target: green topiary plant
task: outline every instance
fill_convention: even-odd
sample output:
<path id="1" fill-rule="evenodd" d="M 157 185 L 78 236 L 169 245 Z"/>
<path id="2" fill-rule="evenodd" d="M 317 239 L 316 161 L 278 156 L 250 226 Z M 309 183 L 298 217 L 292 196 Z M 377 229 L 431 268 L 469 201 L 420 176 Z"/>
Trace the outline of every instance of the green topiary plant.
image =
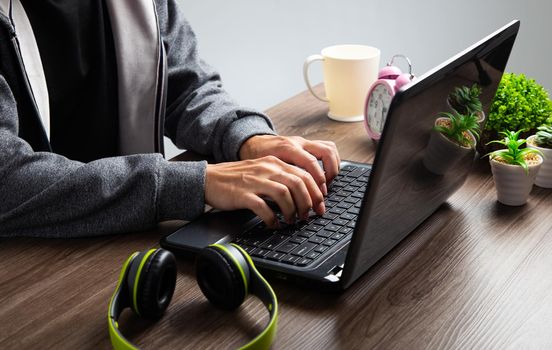
<path id="1" fill-rule="evenodd" d="M 544 124 L 548 118 L 552 117 L 552 103 L 546 90 L 532 79 L 528 79 L 522 74 L 517 75 L 512 73 L 506 73 L 503 76 L 491 105 L 490 112 L 485 128 L 486 131 L 495 131 L 497 134 L 506 130 L 517 130 L 524 129 L 527 133 L 532 133 L 536 130 L 537 126 Z"/>
<path id="2" fill-rule="evenodd" d="M 467 86 L 456 87 L 453 92 L 451 92 L 448 98 L 451 105 L 455 110 L 461 113 L 466 114 L 476 114 L 482 111 L 482 105 L 479 97 L 482 91 L 478 84 L 473 84 L 471 88 Z"/>
<path id="3" fill-rule="evenodd" d="M 466 135 L 466 132 L 470 131 L 477 140 L 479 137 L 480 127 L 477 121 L 477 117 L 473 114 L 460 114 L 457 112 L 454 113 L 442 112 L 438 114 L 442 117 L 448 118 L 447 124 L 437 125 L 434 126 L 434 130 L 438 131 L 454 142 L 465 147 L 471 147 L 475 146 L 473 141 L 470 137 Z"/>
<path id="4" fill-rule="evenodd" d="M 506 149 L 500 149 L 486 154 L 492 159 L 506 164 L 517 165 L 521 166 L 527 174 L 528 170 L 528 166 L 527 159 L 532 155 L 537 154 L 542 155 L 542 152 L 533 148 L 519 148 L 526 143 L 526 139 L 520 139 L 519 136 L 523 130 L 513 131 L 508 131 L 499 133 L 504 136 L 504 140 L 494 140 L 488 143 L 494 143 L 502 145 L 506 147 Z"/>
<path id="5" fill-rule="evenodd" d="M 552 150 L 552 125 L 543 125 L 537 128 L 538 131 L 535 135 L 535 140 L 534 140 L 537 146 L 545 148 L 551 148 Z"/>

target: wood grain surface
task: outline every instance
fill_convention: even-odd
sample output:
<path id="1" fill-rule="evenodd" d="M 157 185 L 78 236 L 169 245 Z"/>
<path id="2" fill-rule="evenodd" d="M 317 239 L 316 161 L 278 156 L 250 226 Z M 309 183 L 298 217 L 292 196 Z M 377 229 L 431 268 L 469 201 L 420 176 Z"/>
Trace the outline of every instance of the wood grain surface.
<path id="1" fill-rule="evenodd" d="M 271 281 L 280 301 L 279 328 L 273 349 L 552 349 L 552 190 L 535 187 L 527 204 L 519 209 L 498 204 L 487 160 L 477 162 L 465 185 L 443 206 L 349 289 L 341 294 L 325 294 L 280 281 Z M 161 223 L 155 232 L 131 233 L 117 236 L 70 240 L 0 239 L 0 349 L 109 349 L 110 345 L 107 327 L 107 305 L 123 262 L 131 252 L 158 246 L 158 240 L 178 227 L 182 222 Z M 124 333 L 144 349 L 229 349 L 239 347 L 256 335 L 268 319 L 263 306 L 254 298 L 249 298 L 237 312 L 219 311 L 206 302 L 195 282 L 192 262 L 181 260 L 175 295 L 166 315 L 156 324 L 142 321 L 126 310 L 120 323 Z M 302 136 L 312 139 L 329 139 L 337 144 L 343 159 L 367 162 L 373 159 L 375 145 L 368 140 L 362 123 L 337 123 L 326 118 L 327 107 L 305 92 L 268 110 L 281 134 Z"/>

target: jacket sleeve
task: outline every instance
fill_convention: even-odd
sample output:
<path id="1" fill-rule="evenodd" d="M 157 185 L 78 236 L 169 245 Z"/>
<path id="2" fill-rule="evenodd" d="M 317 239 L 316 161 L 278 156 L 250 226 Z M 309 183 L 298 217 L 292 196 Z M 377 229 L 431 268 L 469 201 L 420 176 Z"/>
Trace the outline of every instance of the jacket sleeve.
<path id="1" fill-rule="evenodd" d="M 240 146 L 251 136 L 262 134 L 275 134 L 271 121 L 266 115 L 250 109 L 239 107 L 223 89 L 220 77 L 215 71 L 198 57 L 196 38 L 191 28 L 183 16 L 175 0 L 157 0 L 156 5 L 163 44 L 167 53 L 168 76 L 168 88 L 165 133 L 179 148 L 188 149 L 203 155 L 212 155 L 218 161 L 229 161 L 238 160 Z"/>
<path id="2" fill-rule="evenodd" d="M 73 237 L 129 232 L 151 228 L 159 221 L 165 219 L 190 219 L 202 213 L 204 208 L 203 195 L 205 162 L 167 162 L 158 154 L 139 155 L 101 159 L 88 163 L 73 161 L 54 153 L 46 152 L 36 152 L 22 139 L 18 137 L 18 119 L 16 103 L 10 88 L 5 79 L 0 74 L 0 236 Z"/>

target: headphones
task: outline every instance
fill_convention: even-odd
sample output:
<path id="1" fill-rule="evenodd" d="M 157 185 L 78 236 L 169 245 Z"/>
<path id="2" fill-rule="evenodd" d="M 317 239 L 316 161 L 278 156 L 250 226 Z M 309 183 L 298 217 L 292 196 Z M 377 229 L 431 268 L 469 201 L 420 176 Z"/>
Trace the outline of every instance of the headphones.
<path id="1" fill-rule="evenodd" d="M 274 339 L 277 327 L 277 315 L 278 307 L 276 295 L 271 287 L 257 270 L 248 254 L 240 246 L 233 244 L 214 244 L 202 249 L 196 261 L 196 278 L 202 292 L 211 303 L 220 308 L 227 310 L 233 310 L 241 305 L 248 293 L 252 293 L 260 299 L 269 311 L 270 319 L 263 331 L 240 349 L 268 349 Z M 109 304 L 108 313 L 108 324 L 111 342 L 114 349 L 119 350 L 134 350 L 138 348 L 127 340 L 120 331 L 118 325 L 118 319 L 124 309 L 130 307 L 138 316 L 154 320 L 159 319 L 163 314 L 170 302 L 175 288 L 177 271 L 176 260 L 172 253 L 163 249 L 151 249 L 147 251 L 133 253 L 125 262 L 120 273 L 117 285 Z"/>

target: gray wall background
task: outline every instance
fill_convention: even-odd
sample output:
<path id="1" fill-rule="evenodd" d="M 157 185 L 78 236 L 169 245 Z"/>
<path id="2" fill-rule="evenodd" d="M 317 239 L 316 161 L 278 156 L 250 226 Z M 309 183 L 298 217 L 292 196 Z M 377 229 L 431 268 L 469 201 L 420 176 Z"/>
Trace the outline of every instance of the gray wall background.
<path id="1" fill-rule="evenodd" d="M 415 75 L 420 75 L 513 19 L 521 19 L 521 28 L 507 70 L 534 78 L 552 93 L 552 73 L 549 66 L 552 61 L 552 0 L 473 0 L 451 1 L 423 0 L 414 1 L 398 0 L 391 1 L 333 0 L 205 0 L 201 1 L 179 0 L 186 17 L 198 36 L 201 56 L 220 71 L 226 88 L 240 104 L 263 110 L 305 89 L 302 76 L 302 65 L 305 57 L 331 45 L 350 43 L 367 44 L 381 48 L 383 65 L 394 53 L 404 53 L 411 58 Z M 315 65 L 311 69 L 312 80 L 319 83 L 322 78 L 321 67 Z M 167 156 L 171 157 L 179 152 L 172 146 L 167 146 Z"/>

